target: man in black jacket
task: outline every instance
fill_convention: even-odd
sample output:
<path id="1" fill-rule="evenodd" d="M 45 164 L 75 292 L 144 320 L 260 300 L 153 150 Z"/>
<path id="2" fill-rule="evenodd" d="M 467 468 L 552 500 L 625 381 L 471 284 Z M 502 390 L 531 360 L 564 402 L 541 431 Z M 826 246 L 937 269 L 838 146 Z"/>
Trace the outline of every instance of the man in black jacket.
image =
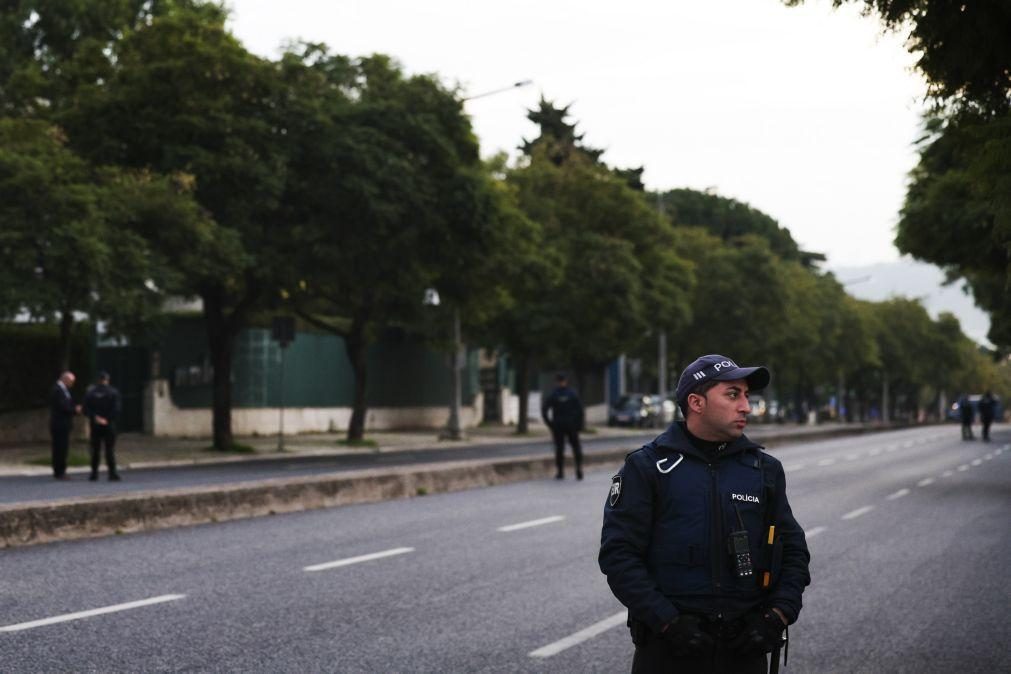
<path id="1" fill-rule="evenodd" d="M 629 609 L 629 622 L 635 647 L 632 672 L 723 672 L 741 674 L 767 672 L 766 653 L 778 652 L 785 627 L 798 619 L 803 591 L 809 583 L 809 556 L 804 533 L 792 514 L 785 490 L 785 476 L 781 463 L 743 435 L 749 411 L 748 394 L 766 387 L 771 377 L 765 367 L 740 367 L 726 356 L 708 355 L 695 360 L 682 374 L 675 393 L 686 422 L 677 422 L 655 440 L 627 456 L 625 464 L 613 480 L 605 507 L 599 563 L 615 596 Z"/>
<path id="2" fill-rule="evenodd" d="M 117 471 L 114 451 L 116 439 L 116 428 L 115 423 L 121 413 L 121 396 L 117 389 L 110 385 L 110 378 L 107 372 L 101 371 L 98 376 L 98 382 L 87 390 L 83 404 L 83 412 L 88 418 L 90 422 L 91 474 L 89 479 L 93 481 L 97 480 L 101 458 L 101 449 L 104 444 L 109 481 L 121 480 Z"/>
<path id="3" fill-rule="evenodd" d="M 578 396 L 568 385 L 567 377 L 559 372 L 556 376 L 556 389 L 542 402 L 542 417 L 545 423 L 552 431 L 555 449 L 556 479 L 561 480 L 564 476 L 564 450 L 566 437 L 572 447 L 575 463 L 576 480 L 582 480 L 582 455 L 579 434 L 584 422 L 584 408 Z"/>
<path id="4" fill-rule="evenodd" d="M 69 444 L 69 438 L 72 428 L 74 415 L 79 411 L 72 397 L 71 390 L 76 380 L 74 373 L 65 370 L 60 376 L 50 392 L 50 414 L 49 427 L 51 439 L 51 459 L 54 477 L 58 480 L 66 480 L 70 478 L 66 473 Z"/>

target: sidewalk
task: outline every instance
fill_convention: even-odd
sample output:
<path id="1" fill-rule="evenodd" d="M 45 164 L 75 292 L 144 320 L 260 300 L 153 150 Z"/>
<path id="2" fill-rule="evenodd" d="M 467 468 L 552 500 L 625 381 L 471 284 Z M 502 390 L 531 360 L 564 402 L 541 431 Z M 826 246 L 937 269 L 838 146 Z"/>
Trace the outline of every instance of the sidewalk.
<path id="1" fill-rule="evenodd" d="M 331 456 L 472 447 L 487 445 L 544 443 L 550 446 L 551 437 L 545 426 L 533 423 L 527 435 L 517 435 L 514 426 L 484 426 L 465 430 L 465 439 L 460 441 L 440 440 L 435 430 L 405 431 L 377 431 L 366 434 L 366 445 L 355 447 L 344 445 L 346 433 L 320 433 L 285 436 L 283 452 L 277 452 L 278 436 L 236 436 L 235 442 L 250 448 L 251 452 L 219 452 L 212 450 L 210 439 L 157 437 L 136 433 L 123 433 L 118 436 L 116 448 L 117 464 L 124 470 L 162 467 L 245 462 L 315 456 Z M 0 447 L 0 476 L 25 475 L 49 475 L 50 446 L 44 442 Z M 767 437 L 799 437 L 857 430 L 860 424 L 826 423 L 814 426 L 790 424 L 749 426 L 746 435 L 758 442 Z M 661 428 L 649 429 L 599 426 L 592 427 L 582 435 L 583 439 L 627 437 L 641 437 L 643 444 L 662 432 Z M 71 445 L 71 465 L 67 472 L 79 474 L 87 473 L 88 446 L 79 440 Z"/>

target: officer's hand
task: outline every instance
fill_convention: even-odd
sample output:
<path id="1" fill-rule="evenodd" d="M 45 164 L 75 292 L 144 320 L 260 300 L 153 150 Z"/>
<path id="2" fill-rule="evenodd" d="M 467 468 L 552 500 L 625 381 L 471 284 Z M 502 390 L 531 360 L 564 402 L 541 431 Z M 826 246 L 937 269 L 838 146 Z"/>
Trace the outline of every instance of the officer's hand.
<path id="1" fill-rule="evenodd" d="M 744 627 L 739 635 L 729 643 L 731 649 L 739 653 L 771 652 L 780 643 L 785 625 L 783 620 L 773 609 L 760 609 L 747 614 L 744 618 Z"/>
<path id="2" fill-rule="evenodd" d="M 673 653 L 679 656 L 688 656 L 705 654 L 714 646 L 713 638 L 701 630 L 701 625 L 699 617 L 682 614 L 666 626 L 662 634 L 663 638 L 668 642 Z"/>

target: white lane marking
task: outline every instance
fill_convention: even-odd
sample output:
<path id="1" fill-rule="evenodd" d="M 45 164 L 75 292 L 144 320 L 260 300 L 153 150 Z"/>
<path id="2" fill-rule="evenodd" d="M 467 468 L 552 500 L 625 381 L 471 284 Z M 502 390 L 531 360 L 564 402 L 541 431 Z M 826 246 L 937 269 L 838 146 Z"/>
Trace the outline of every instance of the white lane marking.
<path id="1" fill-rule="evenodd" d="M 948 470 L 941 474 L 941 478 L 953 476 L 953 472 L 952 470 Z"/>
<path id="2" fill-rule="evenodd" d="M 873 510 L 875 506 L 864 506 L 848 513 L 843 515 L 841 519 L 846 520 L 854 519 L 863 515 Z"/>
<path id="3" fill-rule="evenodd" d="M 565 516 L 557 515 L 540 519 L 504 526 L 498 528 L 497 531 L 502 532 L 509 532 L 518 530 L 552 523 L 561 521 L 565 519 Z"/>
<path id="4" fill-rule="evenodd" d="M 804 469 L 806 466 L 806 464 L 801 463 L 796 465 L 784 466 L 784 470 L 788 472 L 795 472 Z"/>
<path id="5" fill-rule="evenodd" d="M 311 572 L 319 571 L 341 567 L 354 564 L 412 552 L 416 549 L 412 547 L 402 547 L 363 555 L 304 567 L 304 571 Z"/>
<path id="6" fill-rule="evenodd" d="M 910 490 L 907 488 L 903 488 L 887 496 L 887 500 L 894 500 L 902 497 L 909 494 Z"/>
<path id="7" fill-rule="evenodd" d="M 972 466 L 978 466 L 982 464 L 982 460 L 978 458 L 974 459 L 971 463 Z"/>
<path id="8" fill-rule="evenodd" d="M 818 462 L 818 466 L 828 466 L 832 465 L 836 462 L 836 458 L 828 458 L 822 460 Z"/>
<path id="9" fill-rule="evenodd" d="M 61 615 L 43 619 L 0 627 L 0 632 L 11 632 L 31 629 L 37 627 L 81 619 L 106 614 L 182 599 L 187 595 L 171 594 L 94 609 Z"/>
<path id="10" fill-rule="evenodd" d="M 871 456 L 876 456 L 882 453 L 883 450 L 880 448 L 874 448 L 867 453 Z"/>
<path id="11" fill-rule="evenodd" d="M 957 471 L 962 472 L 963 472 L 967 471 L 969 467 L 968 464 L 963 464 L 957 467 Z"/>
<path id="12" fill-rule="evenodd" d="M 911 441 L 906 441 L 908 442 L 903 443 L 902 447 L 907 448 L 909 448 L 913 446 L 915 444 Z"/>
<path id="13" fill-rule="evenodd" d="M 548 658 L 583 642 L 593 638 L 614 627 L 625 624 L 627 620 L 627 612 L 623 611 L 562 639 L 537 649 L 529 653 L 529 657 L 540 658 Z"/>
<path id="14" fill-rule="evenodd" d="M 898 445 L 890 445 L 884 450 L 889 453 L 896 451 L 900 448 L 899 447 Z"/>
<path id="15" fill-rule="evenodd" d="M 988 453 L 988 454 L 984 456 L 984 460 L 988 461 L 993 459 L 993 453 Z"/>
<path id="16" fill-rule="evenodd" d="M 823 526 L 813 527 L 811 530 L 805 532 L 807 539 L 811 538 L 820 534 L 827 530 L 827 527 Z"/>
<path id="17" fill-rule="evenodd" d="M 847 461 L 851 461 L 859 459 L 859 455 L 857 454 L 851 453 L 844 456 Z"/>
<path id="18" fill-rule="evenodd" d="M 929 485 L 935 482 L 935 478 L 930 477 L 920 480 L 917 484 L 918 487 L 924 487 Z"/>

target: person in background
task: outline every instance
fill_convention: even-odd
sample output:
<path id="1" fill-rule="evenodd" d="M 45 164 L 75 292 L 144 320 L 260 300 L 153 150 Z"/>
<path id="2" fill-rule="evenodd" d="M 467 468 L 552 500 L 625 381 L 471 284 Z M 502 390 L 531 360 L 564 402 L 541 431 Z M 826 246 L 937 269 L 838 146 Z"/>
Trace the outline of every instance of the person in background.
<path id="1" fill-rule="evenodd" d="M 51 457 L 54 479 L 59 480 L 66 480 L 70 479 L 66 472 L 69 447 L 69 438 L 72 428 L 74 415 L 80 411 L 80 407 L 75 405 L 72 395 L 71 390 L 76 380 L 74 373 L 70 371 L 64 371 L 59 377 L 50 392 L 50 414 L 49 427 L 51 439 Z"/>
<path id="2" fill-rule="evenodd" d="M 116 428 L 115 423 L 121 413 L 121 397 L 119 391 L 110 384 L 110 375 L 103 371 L 98 374 L 97 383 L 89 388 L 86 392 L 82 408 L 90 423 L 91 474 L 89 479 L 93 481 L 98 479 L 102 447 L 104 446 L 109 481 L 117 481 L 121 479 L 117 471 L 115 457 Z"/>
<path id="3" fill-rule="evenodd" d="M 974 419 L 974 410 L 972 404 L 969 399 L 968 395 L 964 394 L 958 399 L 958 405 L 962 428 L 962 440 L 970 440 L 974 439 L 972 428 L 972 423 Z"/>
<path id="4" fill-rule="evenodd" d="M 555 479 L 560 480 L 564 478 L 564 450 L 566 437 L 574 453 L 576 480 L 583 480 L 582 463 L 582 455 L 579 434 L 584 422 L 584 408 L 577 394 L 569 387 L 566 375 L 559 372 L 556 376 L 556 388 L 542 404 L 542 417 L 545 423 L 552 431 L 555 449 L 556 471 Z"/>
<path id="5" fill-rule="evenodd" d="M 981 423 L 982 427 L 982 437 L 984 441 L 989 442 L 990 438 L 989 432 L 995 416 L 996 401 L 991 391 L 986 391 L 978 403 Z"/>

